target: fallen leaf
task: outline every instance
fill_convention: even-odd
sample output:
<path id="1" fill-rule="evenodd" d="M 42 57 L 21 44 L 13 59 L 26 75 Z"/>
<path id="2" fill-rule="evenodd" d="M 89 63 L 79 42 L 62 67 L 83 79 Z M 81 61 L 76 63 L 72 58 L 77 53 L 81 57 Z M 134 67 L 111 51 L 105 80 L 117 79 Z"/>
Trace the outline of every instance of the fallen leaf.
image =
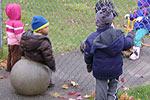
<path id="1" fill-rule="evenodd" d="M 27 24 L 26 22 L 25 26 L 29 26 L 28 22 Z"/>
<path id="2" fill-rule="evenodd" d="M 63 86 L 62 84 L 62 89 L 68 89 L 69 88 L 65 83 Z"/>
<path id="3" fill-rule="evenodd" d="M 68 99 L 71 100 L 75 100 L 77 99 L 71 98 Z"/>
<path id="4" fill-rule="evenodd" d="M 68 99 L 68 97 L 66 96 L 59 96 L 59 98 L 64 99 Z"/>
<path id="5" fill-rule="evenodd" d="M 6 76 L 0 76 L 0 79 L 4 79 L 9 77 L 9 75 L 4 75 Z"/>
<path id="6" fill-rule="evenodd" d="M 60 54 L 63 56 L 64 56 L 64 54 Z"/>
<path id="7" fill-rule="evenodd" d="M 95 97 L 95 92 L 93 91 L 91 95 L 91 99 L 93 97 Z"/>
<path id="8" fill-rule="evenodd" d="M 121 80 L 122 83 L 126 82 L 125 81 L 124 77 L 122 77 Z"/>
<path id="9" fill-rule="evenodd" d="M 66 82 L 70 82 L 70 80 L 66 80 Z"/>
<path id="10" fill-rule="evenodd" d="M 82 98 L 83 97 L 79 96 L 78 95 L 77 100 L 82 100 Z"/>
<path id="11" fill-rule="evenodd" d="M 128 87 L 124 87 L 122 88 L 126 91 L 130 89 Z"/>
<path id="12" fill-rule="evenodd" d="M 126 94 L 122 94 L 119 99 L 122 100 L 129 100 L 129 96 L 127 94 L 126 92 Z"/>
<path id="13" fill-rule="evenodd" d="M 87 94 L 83 97 L 86 98 L 89 99 L 87 98 L 91 98 L 95 97 L 95 93 L 94 90 L 91 94 Z"/>
<path id="14" fill-rule="evenodd" d="M 1 60 L 0 62 L 0 66 L 5 69 L 7 68 L 7 60 Z"/>
<path id="15" fill-rule="evenodd" d="M 69 92 L 68 95 L 73 95 L 74 94 L 73 90 L 72 92 Z"/>
<path id="16" fill-rule="evenodd" d="M 42 7 L 39 6 L 36 8 L 40 9 Z"/>
<path id="17" fill-rule="evenodd" d="M 74 95 L 77 96 L 81 96 L 81 93 L 79 92 L 75 92 Z"/>
<path id="18" fill-rule="evenodd" d="M 118 24 L 117 27 L 120 27 L 122 25 Z"/>
<path id="19" fill-rule="evenodd" d="M 60 93 L 56 92 L 52 93 L 50 93 L 51 96 L 57 98 L 63 97 L 62 96 Z"/>
<path id="20" fill-rule="evenodd" d="M 132 98 L 128 100 L 136 100 L 131 97 Z"/>
<path id="21" fill-rule="evenodd" d="M 71 85 L 75 87 L 75 86 L 79 86 L 77 85 L 79 84 L 73 81 L 71 81 Z"/>
<path id="22" fill-rule="evenodd" d="M 90 95 L 87 95 L 87 94 L 83 97 L 87 99 L 90 98 Z"/>

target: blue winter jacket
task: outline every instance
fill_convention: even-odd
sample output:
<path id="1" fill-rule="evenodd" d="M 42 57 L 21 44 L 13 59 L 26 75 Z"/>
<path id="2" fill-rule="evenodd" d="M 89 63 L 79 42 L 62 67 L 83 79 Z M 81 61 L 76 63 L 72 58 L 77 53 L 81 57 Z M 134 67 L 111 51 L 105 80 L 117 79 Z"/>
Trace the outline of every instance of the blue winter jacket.
<path id="1" fill-rule="evenodd" d="M 98 28 L 96 32 L 92 33 L 87 39 L 85 43 L 84 56 L 84 57 L 86 64 L 92 64 L 93 74 L 95 78 L 102 80 L 118 78 L 122 73 L 122 67 L 123 65 L 121 53 L 122 50 L 126 50 L 130 49 L 133 44 L 133 38 L 132 36 L 128 36 L 124 37 L 124 35 L 122 31 L 120 30 L 112 29 L 114 28 L 110 27 L 106 29 L 102 29 Z"/>
<path id="2" fill-rule="evenodd" d="M 149 24 L 150 20 L 150 8 L 142 8 L 144 9 L 139 9 L 135 12 L 133 13 L 135 14 L 130 14 L 130 20 L 133 20 L 139 17 L 139 16 L 143 17 L 143 20 L 139 22 L 135 22 L 134 25 L 134 29 L 137 29 L 135 30 L 142 28 L 146 28 L 149 32 L 150 30 L 150 22 Z"/>

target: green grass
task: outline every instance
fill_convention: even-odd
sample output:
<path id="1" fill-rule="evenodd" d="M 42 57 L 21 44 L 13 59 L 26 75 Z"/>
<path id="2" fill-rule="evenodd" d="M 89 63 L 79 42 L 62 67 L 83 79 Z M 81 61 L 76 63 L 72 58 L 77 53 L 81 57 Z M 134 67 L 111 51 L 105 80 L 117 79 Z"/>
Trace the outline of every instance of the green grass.
<path id="1" fill-rule="evenodd" d="M 12 3 L 17 3 L 21 5 L 22 9 L 22 19 L 21 19 L 25 26 L 25 30 L 30 29 L 31 29 L 31 27 L 30 23 L 34 15 L 41 15 L 45 17 L 49 22 L 50 24 L 49 29 L 50 31 L 48 37 L 50 37 L 55 55 L 59 53 L 69 52 L 80 49 L 79 48 L 79 46 L 82 40 L 87 38 L 87 36 L 96 30 L 95 21 L 94 19 L 95 15 L 95 11 L 94 7 L 97 1 L 98 0 L 87 0 L 89 1 L 83 0 L 12 0 L 2 0 L 2 19 L 5 23 L 7 19 L 8 19 L 6 15 L 4 10 L 7 4 Z M 115 8 L 118 13 L 119 13 L 119 17 L 115 19 L 116 28 L 120 28 L 124 30 L 125 31 L 123 27 L 117 27 L 118 24 L 122 24 L 120 25 L 126 24 L 126 21 L 125 21 L 123 16 L 131 10 L 134 5 L 136 8 L 135 1 L 133 0 L 112 0 L 115 5 L 116 8 Z M 0 57 L 6 58 L 7 52 L 7 43 L 6 39 L 4 39 L 3 44 L 4 52 L 0 54 Z M 3 24 L 2 29 L 3 27 L 3 35 L 5 38 L 5 24 Z M 128 7 L 127 6 L 126 8 L 127 4 L 129 4 Z"/>
<path id="2" fill-rule="evenodd" d="M 135 100 L 141 99 L 142 100 L 150 100 L 150 85 L 142 85 L 144 86 L 139 86 L 130 88 L 128 91 L 123 91 L 119 90 L 118 92 L 118 96 L 119 98 L 122 94 L 126 94 L 127 92 L 128 96 L 133 96 L 131 97 Z M 87 99 L 90 100 L 94 100 L 94 98 L 89 98 L 91 99 Z"/>

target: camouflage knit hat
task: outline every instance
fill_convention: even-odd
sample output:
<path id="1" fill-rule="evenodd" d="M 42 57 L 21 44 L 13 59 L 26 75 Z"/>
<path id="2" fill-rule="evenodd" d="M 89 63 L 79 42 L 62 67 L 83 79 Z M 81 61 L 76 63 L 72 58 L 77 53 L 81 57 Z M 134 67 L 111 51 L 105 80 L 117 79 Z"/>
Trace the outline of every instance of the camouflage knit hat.
<path id="1" fill-rule="evenodd" d="M 110 26 L 111 26 L 111 25 L 113 21 L 113 15 L 112 10 L 108 7 L 104 6 L 106 7 L 102 7 L 102 9 L 96 13 L 96 23 L 97 27 L 102 28 L 106 28 Z"/>

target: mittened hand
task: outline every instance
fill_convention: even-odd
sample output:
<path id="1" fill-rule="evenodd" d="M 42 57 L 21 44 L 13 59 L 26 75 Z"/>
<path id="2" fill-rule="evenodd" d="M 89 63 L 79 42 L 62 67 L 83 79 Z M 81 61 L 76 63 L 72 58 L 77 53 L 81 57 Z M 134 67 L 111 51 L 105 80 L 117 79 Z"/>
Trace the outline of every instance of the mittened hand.
<path id="1" fill-rule="evenodd" d="M 132 36 L 131 37 L 135 38 L 135 34 L 136 34 L 133 30 L 128 32 L 128 36 Z"/>
<path id="2" fill-rule="evenodd" d="M 136 20 L 138 22 L 139 22 L 144 18 L 140 16 L 141 17 L 137 17 Z"/>
<path id="3" fill-rule="evenodd" d="M 51 70 L 54 72 L 56 72 L 56 70 Z"/>
<path id="4" fill-rule="evenodd" d="M 87 64 L 87 71 L 90 73 L 92 70 L 92 64 Z"/>
<path id="5" fill-rule="evenodd" d="M 80 50 L 83 54 L 84 52 L 85 45 L 85 41 L 84 39 L 81 43 L 80 48 Z"/>
<path id="6" fill-rule="evenodd" d="M 129 15 L 131 14 L 127 14 L 123 17 L 126 19 L 131 16 Z"/>

